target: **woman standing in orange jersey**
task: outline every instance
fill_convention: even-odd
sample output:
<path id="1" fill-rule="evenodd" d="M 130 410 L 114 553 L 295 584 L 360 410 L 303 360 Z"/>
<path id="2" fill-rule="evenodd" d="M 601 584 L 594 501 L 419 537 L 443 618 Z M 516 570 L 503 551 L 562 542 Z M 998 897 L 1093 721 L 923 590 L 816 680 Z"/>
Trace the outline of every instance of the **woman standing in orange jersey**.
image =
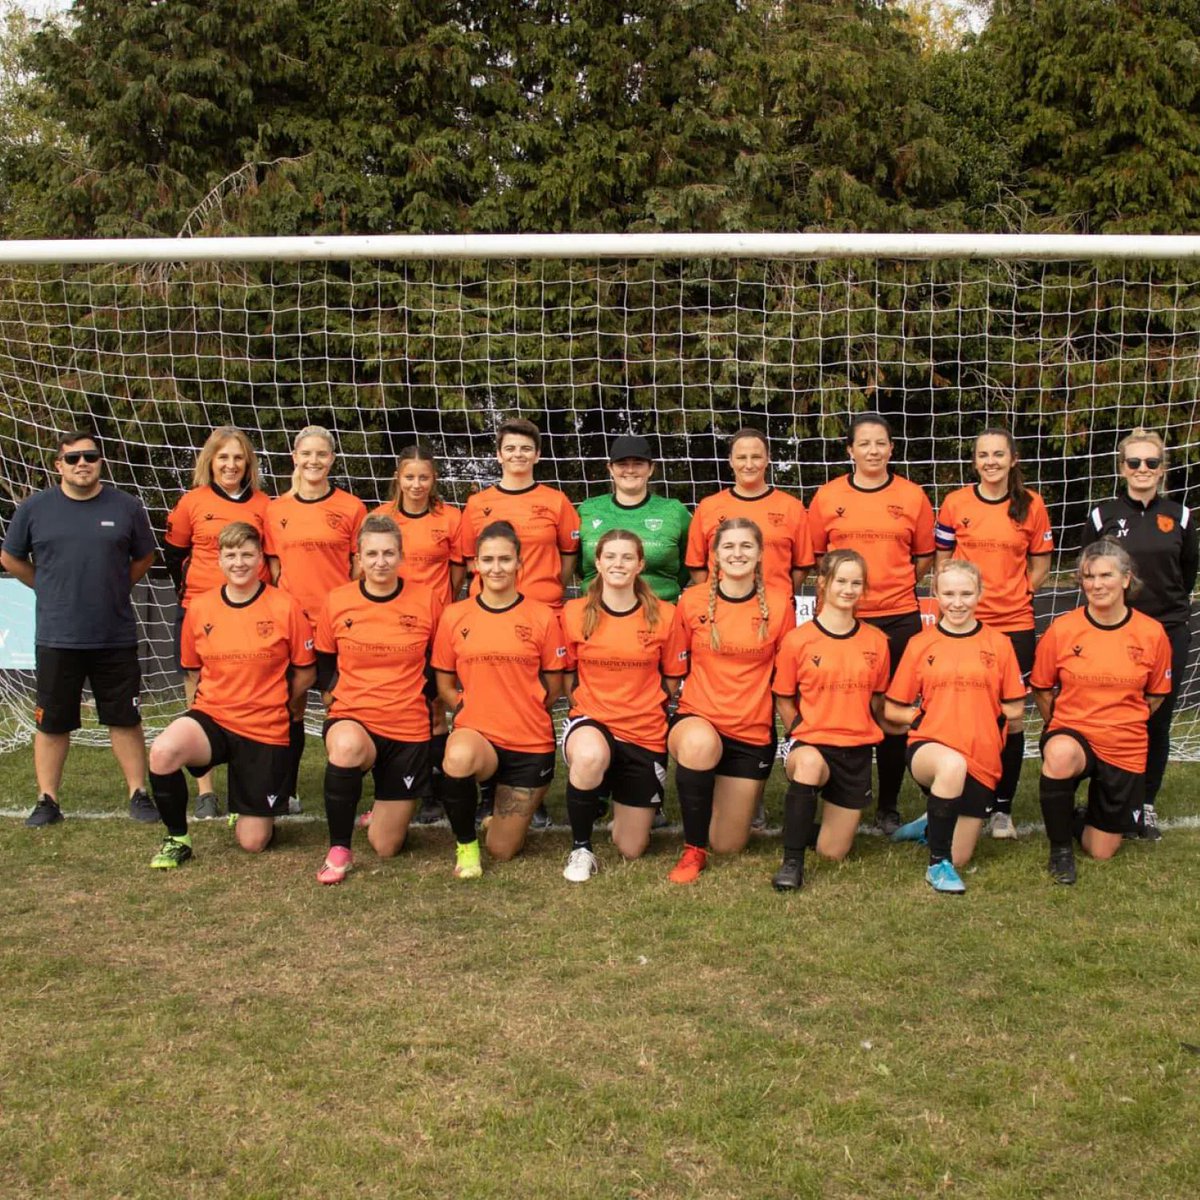
<path id="1" fill-rule="evenodd" d="M 400 578 L 428 587 L 446 606 L 458 598 L 466 573 L 461 544 L 462 511 L 440 496 L 438 465 L 430 449 L 417 443 L 403 447 L 397 456 L 392 498 L 373 512 L 391 518 L 399 528 L 405 546 L 399 569 Z M 437 695 L 436 681 L 430 670 L 426 693 L 433 711 L 432 757 L 433 769 L 433 789 L 431 798 L 423 801 L 412 821 L 420 825 L 436 823 L 445 817 L 441 794 L 441 763 L 448 734 L 448 713 Z"/>
<path id="2" fill-rule="evenodd" d="M 1055 882 L 1070 885 L 1077 879 L 1072 840 L 1077 835 L 1084 851 L 1095 860 L 1112 858 L 1144 802 L 1149 736 L 1146 723 L 1172 689 L 1171 643 L 1162 625 L 1129 604 L 1139 585 L 1130 556 L 1118 542 L 1104 537 L 1088 546 L 1080 556 L 1078 572 L 1086 604 L 1055 619 L 1040 640 L 1031 677 L 1032 694 L 1044 721 L 1040 801 L 1050 849 L 1049 870 Z M 1083 777 L 1090 780 L 1086 809 L 1074 810 L 1075 791 Z"/>
<path id="3" fill-rule="evenodd" d="M 949 560 L 936 569 L 933 586 L 940 613 L 938 622 L 911 639 L 889 686 L 885 706 L 885 719 L 908 730 L 908 761 L 912 776 L 927 797 L 927 815 L 896 831 L 895 840 L 928 840 L 929 864 L 925 879 L 938 893 L 959 894 L 966 890 L 956 870 L 971 859 L 981 830 L 995 802 L 995 789 L 1001 774 L 1001 755 L 1006 734 L 1022 721 L 1026 691 L 1012 643 L 1002 632 L 980 623 L 975 615 L 983 593 L 979 567 L 966 560 Z"/>
<path id="4" fill-rule="evenodd" d="M 155 869 L 175 869 L 193 857 L 186 812 L 188 795 L 182 769 L 208 774 L 214 766 L 228 763 L 229 809 L 239 817 L 234 831 L 241 848 L 257 854 L 273 840 L 275 817 L 287 812 L 285 786 L 288 768 L 288 727 L 316 676 L 312 630 L 297 601 L 261 580 L 264 565 L 260 533 L 246 522 L 232 522 L 218 534 L 218 560 L 224 584 L 194 598 L 187 611 L 182 628 L 181 659 L 193 682 L 190 709 L 155 738 L 149 753 L 150 785 L 168 836 L 150 864 Z"/>
<path id="5" fill-rule="evenodd" d="M 774 760 L 776 743 L 770 683 L 775 655 L 786 631 L 795 626 L 795 608 L 791 592 L 768 592 L 763 579 L 763 539 L 755 522 L 737 516 L 722 522 L 715 531 L 708 583 L 683 592 L 674 614 L 681 651 L 688 654 L 690 667 L 668 737 L 668 750 L 676 762 L 676 784 L 684 827 L 685 849 L 668 879 L 676 883 L 693 883 L 706 867 L 709 845 L 717 853 L 739 852 L 749 839 L 752 820 Z"/>
<path id="6" fill-rule="evenodd" d="M 922 629 L 915 586 L 929 568 L 935 551 L 933 511 L 921 487 L 894 473 L 889 467 L 894 447 L 890 424 L 878 413 L 862 413 L 852 419 L 846 445 L 854 469 L 819 488 L 810 505 L 809 520 L 814 550 L 818 557 L 829 549 L 848 548 L 857 550 L 866 561 L 871 581 L 871 595 L 860 607 L 858 615 L 887 635 L 893 671 L 901 658 L 908 641 Z M 905 738 L 888 735 L 876 747 L 879 787 L 877 807 L 879 830 L 891 835 L 901 824 L 897 803 L 904 773 Z"/>
<path id="7" fill-rule="evenodd" d="M 443 606 L 441 598 L 420 583 L 399 578 L 402 550 L 401 532 L 389 517 L 374 515 L 365 518 L 356 543 L 361 578 L 333 589 L 323 606 L 317 624 L 318 687 L 325 694 L 328 710 L 324 736 L 328 759 L 324 791 L 331 849 L 316 877 L 323 884 L 339 884 L 352 865 L 351 841 L 365 772 L 373 772 L 376 803 L 369 829 L 369 842 L 380 857 L 393 857 L 403 845 L 417 801 L 432 794 L 431 714 L 424 693 L 427 658 Z"/>
<path id="8" fill-rule="evenodd" d="M 784 860 L 772 883 L 778 892 L 802 888 L 805 850 L 814 845 L 820 856 L 838 862 L 849 853 L 864 809 L 871 803 L 871 772 L 873 749 L 885 735 L 879 723 L 890 670 L 888 641 L 881 631 L 857 619 L 856 611 L 868 588 L 866 564 L 857 551 L 842 549 L 829 551 L 822 557 L 817 581 L 818 613 L 814 619 L 786 633 L 777 656 L 772 686 L 777 710 L 790 739 L 786 759 L 787 787 L 783 827 Z M 825 800 L 822 823 L 816 824 L 817 803 L 823 792 Z"/>
<path id="9" fill-rule="evenodd" d="M 307 426 L 297 434 L 293 444 L 294 471 L 291 489 L 269 503 L 266 516 L 266 541 L 272 581 L 299 601 L 309 622 L 314 626 L 327 596 L 335 588 L 351 579 L 354 569 L 354 552 L 360 527 L 366 512 L 364 502 L 330 482 L 330 475 L 337 453 L 331 432 L 320 426 Z M 301 812 L 298 790 L 298 772 L 305 745 L 303 711 L 289 731 L 292 769 L 288 784 L 289 812 Z"/>
<path id="10" fill-rule="evenodd" d="M 586 882 L 599 866 L 590 843 L 602 795 L 614 797 L 612 842 L 626 859 L 638 858 L 648 846 L 655 808 L 662 800 L 666 777 L 666 705 L 686 671 L 686 656 L 674 625 L 675 606 L 658 598 L 640 575 L 645 565 L 644 545 L 636 534 L 614 528 L 601 536 L 595 550 L 596 573 L 584 596 L 566 603 L 563 620 L 566 643 L 566 687 L 572 703 L 563 731 L 563 756 L 568 766 L 567 807 L 574 843 L 563 874 L 569 882 Z"/>
<path id="11" fill-rule="evenodd" d="M 979 483 L 950 492 L 938 511 L 935 532 L 938 564 L 954 559 L 972 561 L 981 571 L 983 593 L 977 611 L 978 620 L 1008 635 L 1026 681 L 1033 665 L 1035 646 L 1033 596 L 1048 575 L 1053 539 L 1046 507 L 1039 494 L 1025 487 L 1014 440 L 1009 430 L 989 427 L 975 438 L 973 460 Z M 1003 751 L 1003 770 L 997 789 L 996 808 L 990 823 L 991 837 L 1005 839 L 1017 837 L 1011 816 L 1024 754 L 1024 733 L 1011 727 Z"/>
<path id="12" fill-rule="evenodd" d="M 566 653 L 559 616 L 548 606 L 518 591 L 517 582 L 521 568 L 522 543 L 507 521 L 484 526 L 473 550 L 481 590 L 479 594 L 449 606 L 440 619 L 432 656 L 441 700 L 456 714 L 443 761 L 444 805 L 458 844 L 455 874 L 458 878 L 477 878 L 482 872 L 475 826 L 478 781 L 495 783 L 494 813 L 487 828 L 487 849 L 494 859 L 508 861 L 522 849 L 534 812 L 544 800 L 555 771 L 555 740 L 550 710 L 561 694 Z"/>
<path id="13" fill-rule="evenodd" d="M 763 573 L 767 589 L 780 592 L 797 592 L 813 565 L 813 550 L 807 515 L 802 501 L 767 482 L 770 458 L 766 435 L 757 429 L 747 427 L 737 431 L 731 438 L 729 462 L 735 478 L 735 485 L 702 499 L 697 506 L 688 533 L 686 563 L 694 583 L 704 583 L 708 578 L 713 540 L 716 528 L 729 518 L 740 517 L 753 521 L 759 528 L 763 541 Z"/>
<path id="14" fill-rule="evenodd" d="M 168 517 L 164 547 L 165 562 L 179 597 L 179 609 L 175 623 L 176 655 L 178 663 L 180 634 L 185 615 L 194 597 L 221 585 L 224 578 L 220 567 L 218 541 L 222 529 L 238 520 L 249 524 L 264 538 L 269 500 L 260 487 L 260 473 L 255 450 L 246 434 L 233 426 L 223 426 L 213 430 L 197 456 L 190 492 L 185 493 Z M 220 801 L 214 790 L 211 773 L 198 777 L 195 819 L 215 819 L 222 815 Z M 190 707 L 194 698 L 194 681 L 190 673 L 185 676 L 185 700 Z M 259 578 L 269 581 L 269 570 L 264 558 Z"/>

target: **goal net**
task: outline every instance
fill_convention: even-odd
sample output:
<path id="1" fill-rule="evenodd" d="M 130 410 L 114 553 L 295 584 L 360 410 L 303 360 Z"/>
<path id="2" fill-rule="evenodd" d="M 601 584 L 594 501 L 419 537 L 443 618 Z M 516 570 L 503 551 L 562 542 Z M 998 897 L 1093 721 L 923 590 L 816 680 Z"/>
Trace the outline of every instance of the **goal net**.
<path id="1" fill-rule="evenodd" d="M 1170 447 L 1169 491 L 1186 503 L 1192 494 L 1200 441 L 1200 238 L 691 235 L 554 236 L 57 242 L 0 244 L 0 520 L 27 494 L 52 483 L 56 431 L 91 424 L 105 441 L 107 479 L 142 496 L 157 531 L 189 482 L 197 451 L 214 425 L 240 425 L 260 449 L 268 491 L 288 487 L 290 438 L 308 423 L 331 427 L 339 441 L 338 481 L 370 503 L 388 496 L 396 451 L 419 436 L 438 452 L 447 496 L 461 504 L 473 487 L 495 480 L 494 428 L 507 415 L 531 417 L 546 433 L 539 475 L 578 501 L 607 487 L 606 445 L 619 432 L 645 433 L 661 453 L 657 487 L 689 504 L 728 482 L 726 435 L 741 424 L 756 425 L 769 433 L 775 483 L 803 497 L 847 466 L 843 437 L 850 414 L 881 410 L 897 429 L 896 465 L 938 500 L 973 477 L 969 465 L 973 435 L 986 424 L 1008 425 L 1016 435 L 1027 482 L 1047 500 L 1058 546 L 1038 622 L 1079 603 L 1070 573 L 1087 509 L 1116 491 L 1115 443 L 1136 424 L 1160 430 Z M 0 586 L 0 750 L 26 743 L 32 730 L 31 605 L 15 580 Z M 180 709 L 181 691 L 170 661 L 174 591 L 159 569 L 136 592 L 142 622 L 147 726 L 155 729 Z M 1176 756 L 1200 756 L 1199 683 L 1189 667 L 1177 719 Z"/>

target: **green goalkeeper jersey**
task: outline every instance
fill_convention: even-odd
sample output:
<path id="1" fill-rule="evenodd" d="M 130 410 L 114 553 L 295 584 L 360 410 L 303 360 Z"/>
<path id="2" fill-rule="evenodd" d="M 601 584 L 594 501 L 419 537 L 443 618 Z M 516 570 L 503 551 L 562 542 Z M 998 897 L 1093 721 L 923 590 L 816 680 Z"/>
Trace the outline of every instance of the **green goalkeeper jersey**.
<path id="1" fill-rule="evenodd" d="M 691 515 L 681 502 L 649 492 L 645 500 L 634 506 L 619 505 L 611 493 L 590 498 L 579 505 L 580 529 L 580 566 L 582 582 L 585 588 L 596 575 L 595 554 L 599 538 L 610 529 L 621 529 L 636 533 L 644 545 L 646 565 L 642 576 L 658 597 L 673 602 L 677 600 L 689 577 L 683 564 Z"/>

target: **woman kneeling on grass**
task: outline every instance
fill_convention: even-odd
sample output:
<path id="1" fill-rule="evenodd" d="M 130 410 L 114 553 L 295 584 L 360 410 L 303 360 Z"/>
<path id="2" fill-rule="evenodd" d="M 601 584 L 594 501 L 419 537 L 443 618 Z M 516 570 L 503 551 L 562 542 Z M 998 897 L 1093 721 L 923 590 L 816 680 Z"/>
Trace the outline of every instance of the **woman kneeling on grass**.
<path id="1" fill-rule="evenodd" d="M 735 853 L 746 847 L 751 824 L 774 760 L 776 745 L 770 683 L 775 656 L 786 632 L 795 626 L 795 607 L 791 592 L 767 592 L 762 578 L 763 538 L 756 523 L 740 516 L 722 522 L 714 532 L 708 584 L 695 586 L 682 594 L 675 615 L 680 652 L 688 653 L 690 667 L 668 737 L 668 748 L 676 763 L 676 784 L 686 838 L 683 853 L 668 877 L 673 883 L 693 883 L 706 867 L 709 843 L 717 853 Z"/>
<path id="2" fill-rule="evenodd" d="M 482 529 L 473 553 L 480 594 L 447 607 L 439 623 L 432 660 L 441 699 L 455 714 L 443 761 L 445 809 L 457 842 L 456 877 L 467 879 L 481 876 L 480 848 L 475 831 L 477 781 L 495 783 L 494 813 L 487 827 L 487 847 L 491 857 L 506 862 L 522 849 L 533 815 L 548 793 L 555 766 L 555 738 L 549 710 L 561 694 L 566 652 L 559 618 L 549 606 L 518 592 L 521 545 L 512 525 L 499 520 Z"/>
<path id="3" fill-rule="evenodd" d="M 616 528 L 601 535 L 595 550 L 596 574 L 583 597 L 568 602 L 564 609 L 567 672 L 566 686 L 572 706 L 563 730 L 563 756 L 568 766 L 567 807 L 574 843 L 563 874 L 569 882 L 586 882 L 598 870 L 590 839 L 603 794 L 613 796 L 612 842 L 626 859 L 641 857 L 648 845 L 656 804 L 661 804 L 666 776 L 666 707 L 687 667 L 674 625 L 675 606 L 657 598 L 641 575 L 646 560 L 639 536 Z"/>
<path id="4" fill-rule="evenodd" d="M 1124 834 L 1135 828 L 1137 814 L 1144 801 L 1148 742 L 1147 721 L 1171 690 L 1171 645 L 1162 624 L 1128 605 L 1138 586 L 1131 557 L 1116 541 L 1104 537 L 1086 548 L 1079 559 L 1079 579 L 1087 604 L 1054 620 L 1038 645 L 1031 681 L 1033 696 L 1044 721 L 1040 801 L 1050 849 L 1049 870 L 1056 884 L 1075 884 L 1076 874 L 1072 837 L 1077 835 L 1084 851 L 1094 859 L 1109 859 L 1119 850 Z M 1090 780 L 1086 809 L 1074 809 L 1075 790 L 1083 777 Z"/>
<path id="5" fill-rule="evenodd" d="M 403 844 L 417 804 L 432 795 L 431 716 L 424 690 L 426 662 L 443 605 L 428 587 L 397 577 L 402 557 L 401 532 L 388 516 L 368 516 L 356 539 L 361 578 L 332 590 L 321 611 L 317 627 L 318 684 L 329 708 L 324 734 L 327 756 L 324 791 L 331 849 L 316 876 L 320 884 L 340 884 L 352 865 L 351 841 L 365 772 L 373 772 L 376 802 L 367 836 L 379 857 L 394 857 Z"/>
<path id="6" fill-rule="evenodd" d="M 157 869 L 177 868 L 193 856 L 186 812 L 188 791 L 181 768 L 187 767 L 195 777 L 205 775 L 215 766 L 228 763 L 229 813 L 239 816 L 235 829 L 238 842 L 248 852 L 262 852 L 273 839 L 275 816 L 287 813 L 287 785 L 290 767 L 289 724 L 303 709 L 306 693 L 315 680 L 313 634 L 299 603 L 285 592 L 262 582 L 263 554 L 259 530 L 244 522 L 235 522 L 223 528 L 218 539 L 219 564 L 226 583 L 195 598 L 188 606 L 181 632 L 181 662 L 195 684 L 191 709 L 160 733 L 150 748 L 149 769 L 154 798 L 168 835 L 149 865 Z"/>
<path id="7" fill-rule="evenodd" d="M 872 804 L 871 776 L 873 749 L 885 735 L 879 722 L 890 671 L 888 639 L 880 630 L 856 619 L 855 610 L 868 589 L 865 559 L 853 549 L 830 550 L 821 559 L 817 584 L 818 616 L 786 634 L 777 657 L 772 687 L 779 716 L 791 739 L 786 759 L 787 786 L 783 827 L 784 861 L 772 880 L 777 891 L 790 891 L 802 888 L 805 850 L 814 846 L 820 856 L 838 862 L 849 853 L 864 810 Z M 823 822 L 816 824 L 818 798 L 824 793 Z"/>
<path id="8" fill-rule="evenodd" d="M 927 797 L 927 816 L 905 825 L 893 835 L 896 841 L 928 839 L 929 859 L 926 881 L 938 893 L 959 894 L 966 890 L 957 870 L 971 859 L 984 823 L 994 806 L 1006 737 L 1022 721 L 1026 690 L 1012 643 L 1005 634 L 981 623 L 974 616 L 983 590 L 978 566 L 966 560 L 948 560 L 936 567 L 932 588 L 941 613 L 936 623 L 912 638 L 886 692 L 885 718 L 908 731 L 908 770 Z"/>

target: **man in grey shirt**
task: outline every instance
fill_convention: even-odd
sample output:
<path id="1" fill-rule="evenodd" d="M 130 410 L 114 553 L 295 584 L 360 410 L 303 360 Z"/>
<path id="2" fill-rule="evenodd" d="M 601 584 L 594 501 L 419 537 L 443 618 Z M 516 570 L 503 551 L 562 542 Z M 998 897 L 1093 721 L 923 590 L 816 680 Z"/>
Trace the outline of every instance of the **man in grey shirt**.
<path id="1" fill-rule="evenodd" d="M 58 798 L 71 732 L 79 727 L 83 686 L 90 681 L 99 722 L 109 727 L 112 748 L 127 782 L 131 817 L 148 823 L 159 817 L 144 788 L 146 757 L 139 707 L 140 673 L 136 622 L 130 594 L 133 585 L 145 575 L 154 559 L 155 541 L 142 501 L 100 481 L 102 455 L 98 440 L 89 432 L 76 430 L 61 435 L 55 462 L 61 484 L 30 496 L 16 509 L 0 551 L 2 568 L 35 591 L 36 711 L 34 757 L 39 797 L 25 824 L 35 828 L 63 820 Z"/>

